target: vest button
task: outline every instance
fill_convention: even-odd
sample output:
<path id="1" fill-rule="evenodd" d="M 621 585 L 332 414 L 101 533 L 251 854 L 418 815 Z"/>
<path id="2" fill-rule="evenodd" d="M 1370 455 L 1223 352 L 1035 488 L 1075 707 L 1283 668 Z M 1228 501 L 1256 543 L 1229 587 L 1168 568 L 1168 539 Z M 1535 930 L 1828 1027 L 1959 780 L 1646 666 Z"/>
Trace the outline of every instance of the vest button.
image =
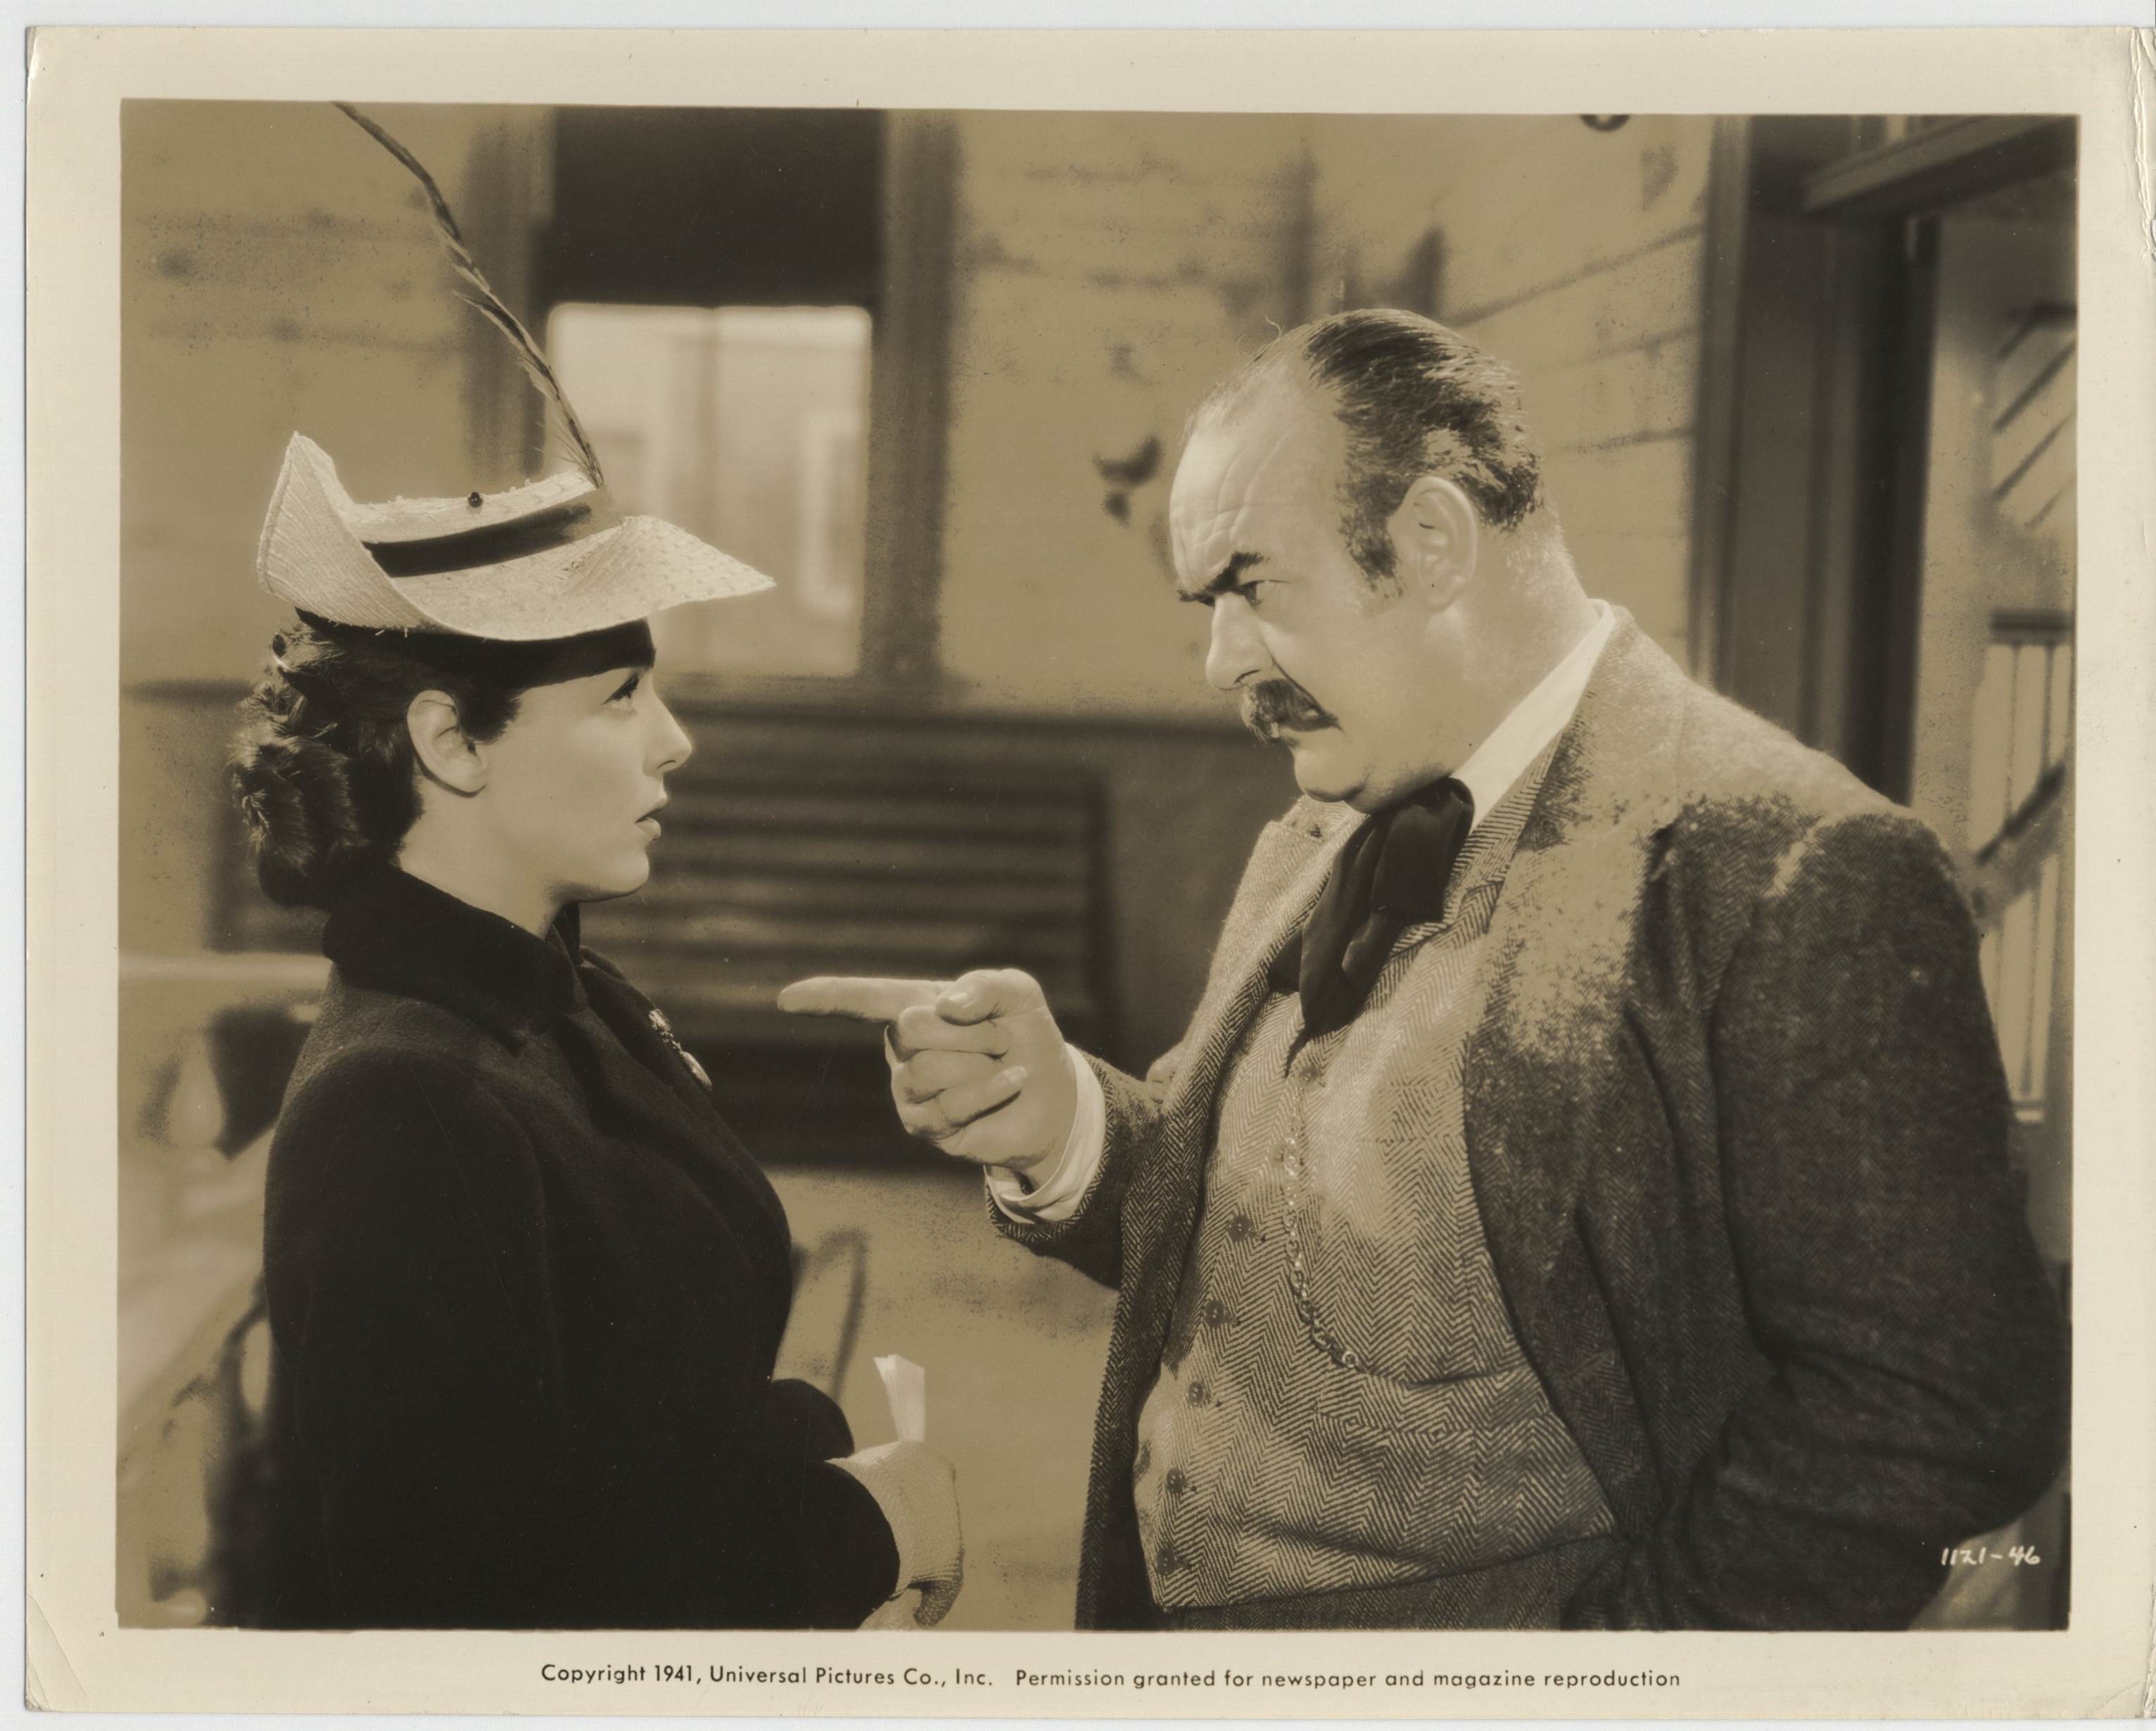
<path id="1" fill-rule="evenodd" d="M 1208 1300 L 1203 1308 L 1203 1319 L 1208 1326 L 1219 1327 L 1228 1322 L 1227 1307 L 1219 1300 Z"/>
<path id="2" fill-rule="evenodd" d="M 1164 1482 L 1166 1489 L 1172 1494 L 1180 1495 L 1188 1488 L 1188 1478 L 1183 1470 L 1178 1467 L 1172 1469 L 1165 1475 Z"/>
<path id="3" fill-rule="evenodd" d="M 1209 1397 L 1207 1384 L 1202 1380 L 1193 1380 L 1188 1386 L 1186 1397 L 1188 1404 L 1195 1406 L 1205 1405 Z"/>
<path id="4" fill-rule="evenodd" d="M 1163 1544 L 1156 1554 L 1156 1564 L 1163 1574 L 1173 1574 L 1183 1566 L 1183 1559 L 1171 1544 Z"/>
<path id="5" fill-rule="evenodd" d="M 1251 1235 L 1254 1229 L 1252 1221 L 1247 1214 L 1237 1214 L 1229 1222 L 1228 1233 L 1230 1239 L 1238 1241 L 1247 1240 Z"/>

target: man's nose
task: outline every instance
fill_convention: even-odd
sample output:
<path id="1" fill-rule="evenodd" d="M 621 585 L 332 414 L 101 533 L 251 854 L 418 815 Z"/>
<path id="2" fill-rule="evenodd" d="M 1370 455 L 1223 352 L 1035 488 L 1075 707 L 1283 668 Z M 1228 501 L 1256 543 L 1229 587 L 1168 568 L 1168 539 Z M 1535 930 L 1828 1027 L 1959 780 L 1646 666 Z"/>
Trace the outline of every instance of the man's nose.
<path id="1" fill-rule="evenodd" d="M 654 697 L 656 709 L 653 747 L 655 772 L 663 774 L 680 767 L 693 754 L 695 743 L 665 702 Z"/>
<path id="2" fill-rule="evenodd" d="M 1258 632 L 1250 605 L 1238 595 L 1226 594 L 1217 597 L 1211 610 L 1209 647 L 1205 663 L 1205 675 L 1209 683 L 1224 691 L 1235 689 L 1248 679 L 1267 671 L 1272 664 Z"/>

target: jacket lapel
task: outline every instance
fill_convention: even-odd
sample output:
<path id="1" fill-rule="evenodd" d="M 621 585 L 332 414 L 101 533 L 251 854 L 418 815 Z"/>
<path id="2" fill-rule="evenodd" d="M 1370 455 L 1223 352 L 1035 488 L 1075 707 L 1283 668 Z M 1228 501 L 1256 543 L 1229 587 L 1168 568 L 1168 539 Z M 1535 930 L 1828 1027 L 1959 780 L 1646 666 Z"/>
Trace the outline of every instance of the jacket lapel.
<path id="1" fill-rule="evenodd" d="M 1639 911 L 1659 854 L 1659 836 L 1676 815 L 1676 762 L 1691 683 L 1620 609 L 1618 626 L 1559 744 L 1505 879 L 1481 969 L 1486 995 L 1466 1068 L 1465 1127 L 1471 1176 L 1486 1238 L 1525 1348 L 1550 1379 L 1551 1361 L 1579 1338 L 1550 1276 L 1570 1236 L 1585 1164 L 1611 1142 L 1612 1116 L 1627 1097 L 1625 1071 L 1635 1060 L 1627 1025 Z"/>
<path id="2" fill-rule="evenodd" d="M 1170 1090 L 1169 1111 L 1191 1103 L 1209 1111 L 1222 1073 L 1267 994 L 1270 969 L 1313 910 L 1339 849 L 1363 818 L 1349 806 L 1305 798 L 1261 833 L 1224 923 L 1205 991 L 1187 1038 L 1183 1062 Z"/>
<path id="3" fill-rule="evenodd" d="M 724 1126 L 708 1088 L 695 1078 L 678 1050 L 661 1034 L 656 1010 L 637 990 L 608 967 L 594 963 L 588 951 L 580 974 L 589 1004 L 642 1070 L 685 1109 L 690 1118 L 701 1124 Z"/>
<path id="4" fill-rule="evenodd" d="M 1250 856 L 1215 950 L 1209 979 L 1165 1096 L 1161 1131 L 1148 1157 L 1133 1174 L 1124 1208 L 1127 1307 L 1155 1354 L 1168 1325 L 1169 1302 L 1139 1303 L 1137 1296 L 1158 1282 L 1170 1292 L 1178 1280 L 1196 1221 L 1219 1085 L 1227 1066 L 1268 993 L 1267 972 L 1314 907 L 1339 846 L 1361 819 L 1351 808 L 1305 798 L 1263 831 Z"/>
<path id="5" fill-rule="evenodd" d="M 591 1012 L 613 1037 L 607 1040 L 572 1022 L 563 1032 L 583 1048 L 596 1092 L 593 1114 L 627 1138 L 667 1158 L 708 1197 L 763 1283 L 782 1327 L 791 1302 L 790 1234 L 783 1206 L 767 1178 L 674 1051 L 665 1045 L 649 1020 L 650 1004 L 617 975 L 588 962 L 579 971 Z M 760 1216 L 762 1230 L 744 1229 Z"/>

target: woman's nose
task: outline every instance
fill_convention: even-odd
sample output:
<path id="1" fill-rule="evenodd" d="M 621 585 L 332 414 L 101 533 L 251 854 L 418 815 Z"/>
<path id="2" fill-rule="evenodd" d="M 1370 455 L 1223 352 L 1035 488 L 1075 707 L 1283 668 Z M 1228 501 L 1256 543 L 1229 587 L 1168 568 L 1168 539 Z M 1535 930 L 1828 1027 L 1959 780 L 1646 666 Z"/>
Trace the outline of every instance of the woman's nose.
<path id="1" fill-rule="evenodd" d="M 663 774 L 680 767 L 695 752 L 694 742 L 663 700 L 655 699 L 654 748 L 656 772 Z"/>
<path id="2" fill-rule="evenodd" d="M 1249 604 L 1235 594 L 1219 595 L 1211 609 L 1209 644 L 1204 670 L 1209 684 L 1223 691 L 1234 690 L 1250 678 L 1264 672 L 1272 665 L 1255 626 Z"/>

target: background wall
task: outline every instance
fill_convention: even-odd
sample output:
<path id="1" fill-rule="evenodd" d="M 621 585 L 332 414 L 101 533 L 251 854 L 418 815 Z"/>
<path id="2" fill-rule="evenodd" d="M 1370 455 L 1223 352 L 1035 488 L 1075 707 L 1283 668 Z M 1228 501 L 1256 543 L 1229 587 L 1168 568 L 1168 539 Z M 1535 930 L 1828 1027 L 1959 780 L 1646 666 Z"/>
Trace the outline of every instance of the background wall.
<path id="1" fill-rule="evenodd" d="M 953 306 L 942 630 L 946 666 L 971 701 L 983 706 L 1219 715 L 1226 701 L 1204 684 L 1204 612 L 1175 602 L 1163 520 L 1183 418 L 1209 384 L 1302 311 L 1305 122 L 1291 117 L 989 114 L 958 116 L 957 268 Z M 1115 485 L 1098 464 L 1122 465 L 1135 485 Z"/>
<path id="2" fill-rule="evenodd" d="M 1519 368 L 1528 420 L 1544 444 L 1547 485 L 1589 592 L 1630 609 L 1645 630 L 1682 663 L 1690 661 L 1686 639 L 1694 428 L 1701 336 L 1706 198 L 1713 121 L 1703 116 L 1630 116 L 1617 131 L 1595 131 L 1574 116 L 1506 118 L 1327 116 L 1312 122 L 1317 299 L 1399 302 L 1397 290 L 1432 281 L 1431 312 Z"/>
<path id="3" fill-rule="evenodd" d="M 218 780 L 234 702 L 287 611 L 255 583 L 254 546 L 286 440 L 300 430 L 326 444 L 354 497 L 441 495 L 523 478 L 529 420 L 506 347 L 455 300 L 418 190 L 369 138 L 328 105 L 130 102 L 123 105 L 121 614 L 121 945 L 130 952 L 185 953 L 210 943 L 215 850 L 223 832 Z M 545 117 L 536 110 L 383 107 L 377 115 L 430 166 L 512 304 L 521 293 L 528 259 L 510 239 L 512 178 L 525 176 Z"/>
<path id="4" fill-rule="evenodd" d="M 942 626 L 946 668 L 979 706 L 1210 715 L 1222 704 L 1201 680 L 1204 616 L 1173 602 L 1163 519 L 1184 415 L 1208 386 L 1280 329 L 1349 305 L 1404 305 L 1450 322 L 1520 367 L 1529 419 L 1545 444 L 1548 484 L 1591 591 L 1632 609 L 1650 634 L 1685 660 L 1691 468 L 1710 119 L 1640 116 L 1613 132 L 1592 131 L 1577 117 L 961 115 Z"/>
<path id="5" fill-rule="evenodd" d="M 253 583 L 254 541 L 285 441 L 298 429 L 330 444 L 344 483 L 360 499 L 499 486 L 523 477 L 526 439 L 501 408 L 512 373 L 505 347 L 455 300 L 418 189 L 364 134 L 329 105 L 128 102 L 123 111 L 123 551 L 122 679 L 129 683 L 192 677 L 229 681 L 249 664 L 284 610 Z M 534 148 L 543 118 L 537 111 L 388 106 L 375 111 L 433 170 L 504 292 L 518 300 L 529 261 L 504 233 L 510 160 Z"/>

